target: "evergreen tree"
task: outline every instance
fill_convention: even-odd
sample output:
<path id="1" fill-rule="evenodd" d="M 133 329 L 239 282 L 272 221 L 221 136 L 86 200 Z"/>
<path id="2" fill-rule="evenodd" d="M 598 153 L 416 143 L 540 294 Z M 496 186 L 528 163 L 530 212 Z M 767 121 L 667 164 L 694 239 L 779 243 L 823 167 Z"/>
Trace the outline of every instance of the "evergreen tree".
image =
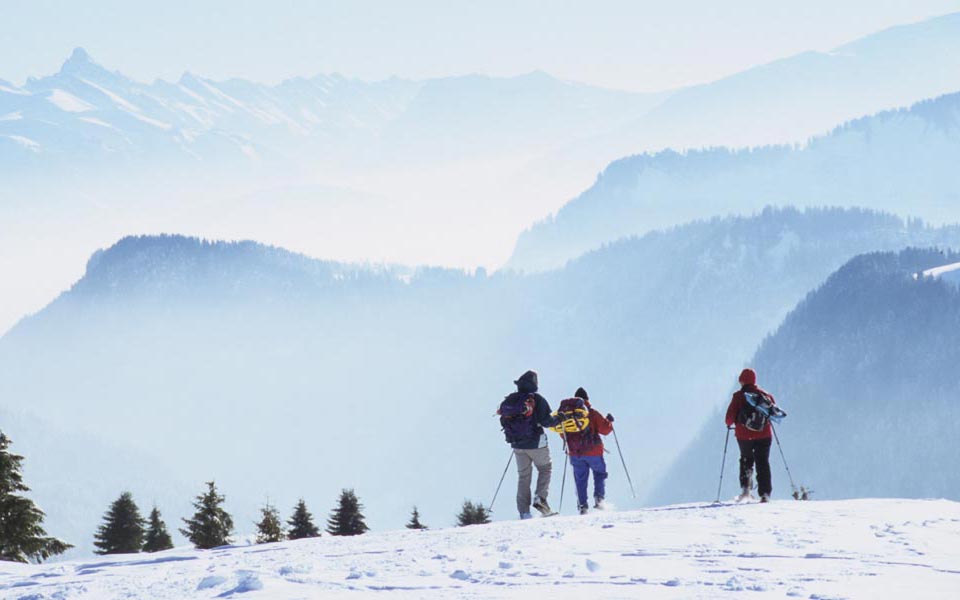
<path id="1" fill-rule="evenodd" d="M 313 521 L 313 516 L 308 510 L 304 500 L 300 499 L 295 508 L 292 516 L 287 522 L 290 528 L 288 534 L 288 538 L 292 540 L 316 537 L 320 537 L 320 531 Z"/>
<path id="2" fill-rule="evenodd" d="M 167 530 L 165 522 L 161 518 L 158 508 L 154 507 L 151 512 L 148 521 L 148 526 L 143 547 L 143 551 L 149 553 L 172 549 L 173 545 L 171 537 Z"/>
<path id="3" fill-rule="evenodd" d="M 262 519 L 256 524 L 258 533 L 257 532 L 256 543 L 260 544 L 278 542 L 283 540 L 284 536 L 281 526 L 279 514 L 277 510 L 274 506 L 268 504 L 261 508 Z"/>
<path id="4" fill-rule="evenodd" d="M 415 505 L 412 512 L 410 521 L 406 524 L 406 528 L 410 529 L 419 530 L 424 530 L 429 528 L 420 522 L 418 509 Z"/>
<path id="5" fill-rule="evenodd" d="M 363 507 L 360 503 L 353 489 L 344 489 L 339 497 L 338 506 L 333 511 L 327 522 L 327 532 L 335 536 L 346 536 L 359 535 L 368 531 L 361 511 Z"/>
<path id="6" fill-rule="evenodd" d="M 480 504 L 475 504 L 471 501 L 465 500 L 461 511 L 457 516 L 457 522 L 458 526 L 464 526 L 490 523 L 490 514 L 487 508 Z"/>
<path id="7" fill-rule="evenodd" d="M 0 560 L 22 562 L 36 561 L 41 562 L 52 556 L 60 554 L 73 547 L 58 539 L 47 536 L 42 524 L 45 514 L 31 501 L 17 493 L 30 491 L 23 482 L 21 468 L 23 457 L 9 452 L 10 440 L 0 431 Z"/>
<path id="8" fill-rule="evenodd" d="M 130 492 L 123 492 L 118 499 L 113 502 L 104 516 L 104 521 L 97 531 L 94 544 L 97 548 L 96 553 L 101 555 L 112 554 L 127 554 L 140 552 L 143 544 L 145 522 Z"/>
<path id="9" fill-rule="evenodd" d="M 218 493 L 214 481 L 206 482 L 208 490 L 196 497 L 194 504 L 196 512 L 191 519 L 182 519 L 187 526 L 179 531 L 199 549 L 208 549 L 228 544 L 233 530 L 233 519 L 221 506 L 226 498 Z"/>

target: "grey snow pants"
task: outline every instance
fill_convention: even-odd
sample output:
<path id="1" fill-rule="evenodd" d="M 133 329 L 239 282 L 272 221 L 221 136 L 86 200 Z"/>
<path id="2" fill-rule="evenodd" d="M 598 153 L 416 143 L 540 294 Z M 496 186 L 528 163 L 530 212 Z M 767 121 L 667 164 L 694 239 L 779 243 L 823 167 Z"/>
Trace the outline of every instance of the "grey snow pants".
<path id="1" fill-rule="evenodd" d="M 536 495 L 541 498 L 546 499 L 548 495 L 552 469 L 549 447 L 533 449 L 514 449 L 518 472 L 517 507 L 520 514 L 530 513 L 531 503 L 531 486 L 533 466 L 536 466 L 538 473 L 536 489 Z"/>

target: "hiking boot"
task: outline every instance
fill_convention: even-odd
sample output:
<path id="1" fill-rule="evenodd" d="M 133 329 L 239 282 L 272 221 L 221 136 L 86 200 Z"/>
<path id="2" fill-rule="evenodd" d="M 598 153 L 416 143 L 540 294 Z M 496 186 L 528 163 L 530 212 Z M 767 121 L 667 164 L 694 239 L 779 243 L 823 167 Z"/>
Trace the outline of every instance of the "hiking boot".
<path id="1" fill-rule="evenodd" d="M 753 498 L 749 487 L 743 487 L 741 490 L 741 494 L 736 497 L 735 500 L 736 502 L 740 502 Z"/>
<path id="2" fill-rule="evenodd" d="M 603 510 L 607 507 L 606 506 L 604 498 L 600 497 L 595 497 L 594 508 L 599 510 Z"/>
<path id="3" fill-rule="evenodd" d="M 544 515 L 551 515 L 553 512 L 551 508 L 547 502 L 545 498 L 536 497 L 532 504 L 533 508 L 537 510 Z"/>
<path id="4" fill-rule="evenodd" d="M 580 515 L 584 515 L 588 514 L 588 506 L 585 504 L 578 506 L 579 513 Z"/>
<path id="5" fill-rule="evenodd" d="M 523 520 L 532 519 L 532 515 L 529 511 L 524 513 L 520 513 L 520 520 Z"/>
<path id="6" fill-rule="evenodd" d="M 769 501 L 769 496 L 767 495 L 761 495 L 760 498 L 760 502 L 763 503 L 768 503 Z"/>

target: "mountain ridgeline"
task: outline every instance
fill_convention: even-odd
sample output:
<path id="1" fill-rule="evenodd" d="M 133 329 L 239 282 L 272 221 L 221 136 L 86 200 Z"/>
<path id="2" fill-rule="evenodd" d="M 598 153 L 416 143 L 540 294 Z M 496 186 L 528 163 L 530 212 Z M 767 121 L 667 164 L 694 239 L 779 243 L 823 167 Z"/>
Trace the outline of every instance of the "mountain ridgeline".
<path id="1" fill-rule="evenodd" d="M 536 275 L 352 266 L 320 261 L 252 243 L 208 242 L 177 236 L 127 238 L 90 258 L 86 275 L 40 313 L 25 319 L 0 339 L 0 396 L 49 421 L 52 428 L 74 430 L 151 457 L 183 483 L 216 480 L 237 504 L 237 522 L 253 522 L 265 492 L 280 505 L 330 498 L 347 485 L 367 496 L 371 528 L 402 523 L 414 503 L 428 516 L 468 497 L 486 497 L 507 453 L 493 411 L 518 374 L 531 367 L 539 370 L 543 394 L 554 404 L 584 385 L 601 410 L 613 412 L 628 461 L 644 493 L 697 433 L 705 415 L 716 408 L 745 360 L 806 294 L 852 257 L 868 251 L 919 246 L 960 247 L 960 227 L 934 228 L 872 211 L 831 209 L 767 209 L 752 217 L 717 218 L 617 242 L 571 262 L 563 269 Z M 136 486 L 91 464 L 71 471 L 71 482 L 88 477 L 150 499 L 169 486 L 166 474 Z M 36 487 L 54 529 L 64 499 Z M 618 474 L 610 483 L 610 499 L 625 499 L 626 488 Z M 86 505 L 92 526 L 104 504 L 101 498 Z M 509 502 L 494 508 L 498 517 L 511 516 Z M 463 470 L 461 458 L 470 456 L 472 468 Z"/>
<path id="2" fill-rule="evenodd" d="M 536 224 L 519 236 L 509 267 L 532 272 L 557 267 L 572 258 L 623 236 L 634 235 L 721 213 L 749 213 L 768 205 L 787 206 L 859 206 L 921 218 L 937 224 L 960 220 L 960 172 L 954 167 L 960 160 L 960 92 L 916 104 L 906 109 L 889 111 L 850 122 L 801 146 L 775 146 L 738 150 L 716 148 L 679 153 L 673 150 L 624 158 L 609 165 L 593 186 L 559 210 L 556 215 Z"/>
<path id="3" fill-rule="evenodd" d="M 215 81 L 186 72 L 177 82 L 142 83 L 97 64 L 82 48 L 77 48 L 57 73 L 28 81 L 21 87 L 0 80 L 0 170 L 12 175 L 23 169 L 44 173 L 53 169 L 76 170 L 172 164 L 204 166 L 236 163 L 248 168 L 259 163 L 278 166 L 346 162 L 361 168 L 389 156 L 390 161 L 440 161 L 489 154 L 493 148 L 522 145 L 529 149 L 604 131 L 640 115 L 667 95 L 612 91 L 558 80 L 540 72 L 509 78 L 495 78 L 475 75 L 418 81 L 395 78 L 377 82 L 366 82 L 337 75 L 292 78 L 272 86 L 239 79 Z"/>
<path id="4" fill-rule="evenodd" d="M 814 490 L 816 498 L 885 497 L 933 497 L 960 498 L 960 458 L 954 442 L 960 432 L 960 376 L 956 367 L 960 358 L 960 290 L 955 282 L 916 275 L 926 269 L 960 261 L 957 253 L 910 249 L 897 253 L 871 253 L 855 257 L 803 300 L 772 336 L 764 340 L 751 363 L 758 371 L 761 386 L 773 393 L 789 414 L 777 430 L 796 482 Z M 654 503 L 708 498 L 716 489 L 716 463 L 723 445 L 723 415 L 717 412 L 674 465 L 651 498 Z M 789 481 L 775 448 L 771 456 L 777 497 L 789 494 Z M 731 484 L 724 493 L 732 497 L 735 484 Z M 726 465 L 735 472 L 734 460 Z"/>

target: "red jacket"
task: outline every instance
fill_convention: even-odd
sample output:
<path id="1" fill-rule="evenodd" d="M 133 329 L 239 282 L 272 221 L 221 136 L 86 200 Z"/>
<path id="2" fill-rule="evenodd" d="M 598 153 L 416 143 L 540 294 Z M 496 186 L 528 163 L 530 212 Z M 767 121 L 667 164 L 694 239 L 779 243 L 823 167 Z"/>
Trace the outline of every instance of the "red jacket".
<path id="1" fill-rule="evenodd" d="M 589 410 L 589 430 L 582 434 L 577 433 L 571 434 L 567 434 L 568 438 L 577 435 L 591 435 L 596 436 L 596 444 L 584 451 L 570 455 L 581 456 L 601 456 L 604 451 L 604 446 L 598 435 L 608 435 L 612 432 L 613 428 L 612 424 L 603 416 L 598 412 L 590 407 L 589 402 L 585 403 Z"/>
<path id="2" fill-rule="evenodd" d="M 740 390 L 734 393 L 726 413 L 726 426 L 735 425 L 735 436 L 737 440 L 747 440 L 768 439 L 772 437 L 772 429 L 770 423 L 767 423 L 762 431 L 753 431 L 748 429 L 737 421 L 737 417 L 746 402 L 744 391 L 755 393 L 764 393 L 770 398 L 771 402 L 775 404 L 773 396 L 754 385 L 746 384 Z"/>

